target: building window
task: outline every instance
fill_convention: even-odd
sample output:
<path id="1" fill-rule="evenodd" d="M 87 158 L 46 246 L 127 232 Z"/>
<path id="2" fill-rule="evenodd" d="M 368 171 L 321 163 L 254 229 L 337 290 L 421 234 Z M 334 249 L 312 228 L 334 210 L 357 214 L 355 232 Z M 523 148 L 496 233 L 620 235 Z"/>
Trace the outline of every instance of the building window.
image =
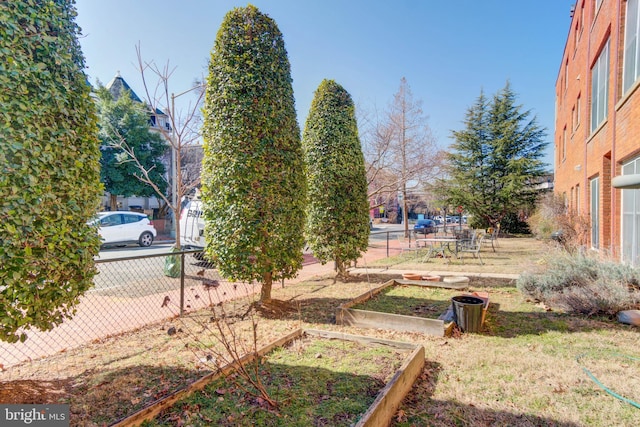
<path id="1" fill-rule="evenodd" d="M 565 83 L 564 81 L 565 92 L 568 88 L 568 83 L 569 79 L 568 74 L 568 58 L 565 63 Z"/>
<path id="2" fill-rule="evenodd" d="M 581 107 L 581 95 L 579 94 L 577 98 L 576 105 L 576 124 L 575 128 L 577 129 L 578 128 L 580 123 Z"/>
<path id="3" fill-rule="evenodd" d="M 638 0 L 628 0 L 626 13 L 625 24 L 624 57 L 623 86 L 623 93 L 627 92 L 632 86 L 640 74 L 640 56 L 638 52 L 638 33 L 640 29 L 639 20 L 640 16 L 638 4 Z"/>
<path id="4" fill-rule="evenodd" d="M 621 227 L 622 231 L 621 236 L 622 261 L 630 264 L 636 266 L 640 265 L 640 190 L 632 189 L 622 189 L 622 198 Z M 640 174 L 640 158 L 636 158 L 628 163 L 623 165 L 622 170 L 622 175 L 636 174 Z"/>
<path id="5" fill-rule="evenodd" d="M 563 159 L 566 160 L 567 150 L 567 127 L 565 126 L 563 130 Z"/>
<path id="6" fill-rule="evenodd" d="M 580 186 L 578 185 L 576 185 L 576 206 L 575 210 L 578 215 L 580 214 Z"/>
<path id="7" fill-rule="evenodd" d="M 607 113 L 608 83 L 609 55 L 609 42 L 607 41 L 595 64 L 592 69 L 591 120 L 591 132 L 594 132 L 598 127 L 606 119 Z"/>
<path id="8" fill-rule="evenodd" d="M 571 115 L 572 119 L 572 130 L 575 130 L 577 126 L 576 115 L 576 106 L 572 107 Z"/>
<path id="9" fill-rule="evenodd" d="M 570 210 L 575 210 L 574 197 L 575 197 L 574 190 L 575 192 L 574 187 L 571 187 L 570 192 Z"/>
<path id="10" fill-rule="evenodd" d="M 599 200 L 600 194 L 599 181 L 599 177 L 596 177 L 590 180 L 590 193 L 591 203 L 590 207 L 591 225 L 591 244 L 592 248 L 599 248 Z"/>
<path id="11" fill-rule="evenodd" d="M 580 17 L 580 34 L 581 36 L 584 26 L 584 18 L 585 2 L 583 1 L 581 6 Z"/>

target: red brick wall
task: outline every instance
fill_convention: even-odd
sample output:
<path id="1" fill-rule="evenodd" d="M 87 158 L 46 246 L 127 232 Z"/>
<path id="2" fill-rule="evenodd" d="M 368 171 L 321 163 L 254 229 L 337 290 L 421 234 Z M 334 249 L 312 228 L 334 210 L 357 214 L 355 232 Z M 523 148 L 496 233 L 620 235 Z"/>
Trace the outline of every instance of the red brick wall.
<path id="1" fill-rule="evenodd" d="M 594 0 L 577 0 L 556 83 L 557 107 L 555 138 L 556 149 L 555 190 L 558 194 L 571 194 L 571 189 L 580 186 L 580 212 L 590 214 L 589 180 L 596 176 L 600 178 L 600 247 L 619 254 L 620 236 L 620 190 L 613 189 L 610 184 L 612 177 L 620 173 L 620 165 L 626 161 L 640 155 L 640 90 L 634 89 L 622 94 L 622 82 L 624 35 L 624 18 L 626 0 L 603 0 L 600 8 L 596 12 Z M 591 103 L 591 69 L 601 52 L 606 40 L 609 40 L 609 63 L 608 108 L 606 121 L 592 134 L 590 127 Z M 579 126 L 570 133 L 566 157 L 561 159 L 561 142 L 564 128 L 572 129 L 572 112 L 579 94 L 581 101 Z M 584 25 L 580 24 L 582 6 L 584 9 Z M 582 27 L 582 33 L 576 38 L 576 29 Z M 564 70 L 568 63 L 567 78 Z"/>

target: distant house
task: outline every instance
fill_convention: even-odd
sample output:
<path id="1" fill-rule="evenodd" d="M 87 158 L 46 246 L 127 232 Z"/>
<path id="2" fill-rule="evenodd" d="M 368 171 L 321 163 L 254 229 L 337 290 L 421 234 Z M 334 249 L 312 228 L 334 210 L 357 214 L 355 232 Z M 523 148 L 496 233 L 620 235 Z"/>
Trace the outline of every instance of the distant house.
<path id="1" fill-rule="evenodd" d="M 546 174 L 536 179 L 531 185 L 538 191 L 543 192 L 553 191 L 554 187 L 554 174 Z"/>
<path id="2" fill-rule="evenodd" d="M 143 103 L 143 102 L 131 88 L 118 71 L 114 77 L 105 87 L 112 95 L 114 99 L 118 99 L 124 91 L 128 91 L 133 101 Z M 155 114 L 150 114 L 149 124 L 152 129 L 158 130 L 162 127 L 165 130 L 169 132 L 172 130 L 170 121 L 168 120 L 168 116 L 162 111 L 160 109 L 156 109 Z"/>
<path id="3" fill-rule="evenodd" d="M 149 211 L 159 209 L 161 204 L 158 198 L 154 197 L 134 197 L 118 197 L 118 209 L 142 211 Z M 126 90 L 134 102 L 144 103 L 143 102 L 124 79 L 118 71 L 113 78 L 105 87 L 111 94 L 114 99 L 118 99 Z M 163 111 L 156 109 L 154 114 L 149 114 L 149 123 L 150 129 L 160 132 L 161 126 L 166 132 L 171 132 L 171 124 L 167 116 Z M 171 170 L 171 153 L 168 149 L 162 160 L 169 174 Z M 108 200 L 108 196 L 103 196 L 103 206 L 107 204 Z M 112 206 L 111 210 L 116 210 Z"/>

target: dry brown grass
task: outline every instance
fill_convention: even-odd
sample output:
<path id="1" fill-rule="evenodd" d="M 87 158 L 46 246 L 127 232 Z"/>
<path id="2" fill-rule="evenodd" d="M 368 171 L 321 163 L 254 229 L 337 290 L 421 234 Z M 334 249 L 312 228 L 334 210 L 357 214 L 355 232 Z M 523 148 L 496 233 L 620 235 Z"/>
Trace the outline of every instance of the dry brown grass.
<path id="1" fill-rule="evenodd" d="M 426 351 L 426 368 L 396 416 L 396 426 L 535 426 L 539 425 L 572 426 L 640 426 L 640 411 L 606 393 L 586 375 L 583 365 L 614 390 L 630 399 L 640 401 L 640 362 L 619 355 L 637 356 L 638 329 L 604 318 L 589 318 L 553 312 L 524 299 L 511 283 L 470 282 L 472 290 L 487 290 L 492 302 L 481 334 L 464 334 L 459 338 L 441 338 L 412 333 L 335 326 L 335 307 L 395 276 L 361 274 L 347 283 L 336 282 L 328 276 L 273 290 L 273 297 L 284 302 L 289 309 L 279 319 L 268 313 L 260 318 L 258 328 L 260 346 L 300 327 L 340 331 L 423 344 Z M 201 323 L 192 318 L 184 321 L 177 320 L 95 343 L 90 346 L 12 368 L 1 374 L 0 402 L 67 402 L 71 404 L 72 425 L 100 425 L 111 422 L 164 396 L 207 372 L 207 365 L 191 345 Z M 406 270 L 519 273 L 530 267 L 538 265 L 550 247 L 532 239 L 500 239 L 496 254 L 483 250 L 484 267 L 471 260 L 465 262 L 438 260 L 432 263 L 389 263 L 395 269 Z M 248 308 L 249 301 L 237 301 L 227 306 L 239 331 L 251 332 L 250 321 L 239 316 Z M 176 326 L 178 333 L 170 336 L 166 333 L 169 326 Z"/>
<path id="2" fill-rule="evenodd" d="M 401 269 L 405 270 L 461 272 L 500 274 L 520 274 L 524 271 L 534 268 L 542 262 L 545 255 L 552 251 L 561 250 L 556 244 L 532 238 L 512 237 L 504 237 L 497 240 L 494 253 L 490 244 L 484 246 L 480 253 L 483 264 L 471 254 L 464 254 L 463 259 L 458 259 L 447 252 L 447 258 L 430 258 L 426 263 L 424 260 L 425 250 L 421 249 L 418 253 L 412 252 L 401 254 L 396 250 L 390 250 L 390 257 L 370 262 L 370 267 L 386 267 L 392 269 Z"/>

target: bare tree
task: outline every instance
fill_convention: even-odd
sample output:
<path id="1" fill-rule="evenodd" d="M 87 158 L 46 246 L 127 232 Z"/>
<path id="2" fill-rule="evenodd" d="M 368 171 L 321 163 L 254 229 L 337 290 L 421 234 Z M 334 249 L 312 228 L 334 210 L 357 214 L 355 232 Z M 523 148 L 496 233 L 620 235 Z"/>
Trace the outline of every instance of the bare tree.
<path id="1" fill-rule="evenodd" d="M 367 174 L 369 185 L 369 197 L 374 199 L 378 205 L 385 204 L 397 197 L 401 200 L 405 232 L 408 236 L 408 207 L 407 202 L 411 188 L 422 192 L 426 183 L 438 175 L 442 168 L 444 156 L 437 148 L 420 101 L 414 99 L 406 79 L 402 77 L 399 89 L 382 118 L 375 117 L 372 121 L 367 115 L 361 115 L 364 130 L 362 139 L 366 142 L 364 151 L 367 162 Z"/>
<path id="2" fill-rule="evenodd" d="M 134 151 L 130 150 L 125 141 L 121 139 L 120 147 L 138 167 L 140 173 L 135 175 L 138 179 L 151 186 L 172 212 L 175 226 L 175 248 L 180 250 L 180 229 L 179 218 L 182 199 L 193 191 L 200 183 L 200 168 L 202 156 L 202 148 L 198 143 L 200 139 L 201 117 L 199 113 L 204 96 L 203 79 L 196 81 L 192 87 L 176 95 L 169 90 L 169 81 L 175 69 L 170 67 L 169 62 L 161 67 L 154 62 L 143 61 L 140 46 L 136 45 L 138 68 L 142 78 L 145 94 L 145 102 L 151 116 L 155 118 L 163 112 L 166 117 L 167 123 L 157 123 L 156 128 L 169 144 L 171 157 L 171 162 L 169 182 L 171 186 L 170 194 L 161 191 L 159 187 L 150 177 L 151 170 L 146 169 L 136 157 Z M 195 101 L 189 101 L 184 109 L 176 110 L 175 105 L 175 98 L 193 91 L 195 95 Z M 155 79 L 155 84 L 149 81 Z"/>
<path id="3" fill-rule="evenodd" d="M 359 115 L 358 120 L 360 133 L 366 165 L 366 171 L 368 186 L 368 199 L 374 201 L 372 208 L 387 205 L 396 195 L 397 188 L 399 183 L 397 177 L 390 173 L 390 158 L 389 154 L 392 138 L 389 129 L 380 118 L 377 110 L 372 118 L 369 112 L 359 107 Z"/>

